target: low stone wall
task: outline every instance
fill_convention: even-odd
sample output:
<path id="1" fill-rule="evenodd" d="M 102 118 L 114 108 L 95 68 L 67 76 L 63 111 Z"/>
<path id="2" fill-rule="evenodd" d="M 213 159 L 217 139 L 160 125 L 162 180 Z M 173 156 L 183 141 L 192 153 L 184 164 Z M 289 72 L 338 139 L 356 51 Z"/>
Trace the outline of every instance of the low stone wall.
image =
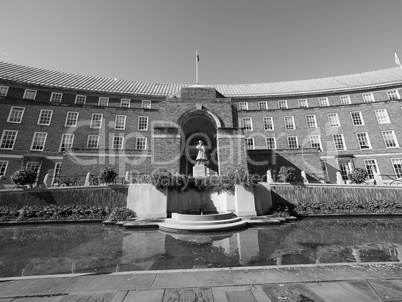
<path id="1" fill-rule="evenodd" d="M 285 184 L 277 184 L 266 185 L 266 187 L 271 189 L 272 203 L 285 201 L 295 204 L 307 201 L 311 203 L 317 203 L 325 201 L 329 203 L 338 201 L 363 202 L 370 200 L 379 200 L 401 202 L 402 204 L 402 187 L 392 186 L 375 186 L 353 185 L 336 185 L 314 184 L 297 185 Z"/>
<path id="2" fill-rule="evenodd" d="M 64 187 L 44 189 L 23 189 L 1 190 L 0 193 L 0 206 L 8 206 L 15 209 L 19 209 L 25 206 L 43 206 L 52 204 L 55 205 L 77 205 L 120 207 L 125 207 L 127 203 L 127 186 L 123 185 L 115 185 L 111 186 L 102 186 L 80 187 Z"/>

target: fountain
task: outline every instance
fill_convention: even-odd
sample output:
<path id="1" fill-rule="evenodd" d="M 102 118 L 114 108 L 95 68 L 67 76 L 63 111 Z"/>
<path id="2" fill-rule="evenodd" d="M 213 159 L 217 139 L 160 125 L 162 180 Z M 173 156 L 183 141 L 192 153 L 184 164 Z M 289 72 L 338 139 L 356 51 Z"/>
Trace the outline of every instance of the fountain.
<path id="1" fill-rule="evenodd" d="M 165 221 L 159 224 L 159 229 L 164 231 L 171 232 L 212 232 L 225 231 L 243 228 L 247 227 L 247 222 L 238 217 L 232 212 L 223 212 L 215 214 L 209 214 L 203 215 L 201 211 L 201 215 L 180 214 L 176 213 L 172 213 L 172 218 L 165 219 Z"/>

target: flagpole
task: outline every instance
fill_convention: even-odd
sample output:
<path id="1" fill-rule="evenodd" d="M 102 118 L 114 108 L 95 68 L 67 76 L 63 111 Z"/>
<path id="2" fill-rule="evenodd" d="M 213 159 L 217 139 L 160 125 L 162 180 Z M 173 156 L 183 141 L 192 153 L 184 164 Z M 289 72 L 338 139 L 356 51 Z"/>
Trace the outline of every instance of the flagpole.
<path id="1" fill-rule="evenodd" d="M 395 62 L 400 68 L 402 71 L 402 67 L 401 62 L 400 62 L 396 52 L 394 52 L 395 60 Z"/>
<path id="2" fill-rule="evenodd" d="M 199 60 L 198 49 L 196 49 L 196 83 L 198 86 L 198 64 Z"/>

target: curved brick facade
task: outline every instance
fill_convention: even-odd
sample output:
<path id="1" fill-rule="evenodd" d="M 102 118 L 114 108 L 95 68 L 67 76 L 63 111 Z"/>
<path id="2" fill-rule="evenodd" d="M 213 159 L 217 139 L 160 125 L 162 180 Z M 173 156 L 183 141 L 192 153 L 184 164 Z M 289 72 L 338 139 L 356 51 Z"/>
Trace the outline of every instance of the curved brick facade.
<path id="1" fill-rule="evenodd" d="M 0 76 L 1 111 L 0 172 L 8 179 L 11 174 L 22 167 L 37 168 L 40 172 L 39 183 L 46 174 L 64 177 L 83 176 L 88 172 L 96 174 L 105 166 L 114 167 L 122 177 L 128 171 L 140 174 L 149 173 L 159 167 L 165 167 L 174 172 L 190 173 L 196 153 L 194 142 L 202 138 L 208 147 L 210 174 L 225 174 L 230 167 L 243 167 L 262 176 L 270 168 L 275 174 L 282 165 L 290 165 L 305 171 L 311 181 L 336 181 L 336 170 L 344 175 L 354 167 L 366 168 L 371 176 L 375 168 L 384 181 L 402 177 L 402 130 L 400 125 L 402 110 L 402 72 L 399 68 L 332 78 L 278 83 L 198 86 L 175 84 L 161 84 L 104 79 L 49 71 L 5 63 L 1 63 Z"/>

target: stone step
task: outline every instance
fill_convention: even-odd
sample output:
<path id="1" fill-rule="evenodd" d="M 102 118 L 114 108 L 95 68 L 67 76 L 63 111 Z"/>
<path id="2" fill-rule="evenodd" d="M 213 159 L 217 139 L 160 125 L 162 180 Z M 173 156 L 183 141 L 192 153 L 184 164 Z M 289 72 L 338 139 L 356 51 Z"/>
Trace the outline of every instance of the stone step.
<path id="1" fill-rule="evenodd" d="M 191 225 L 208 225 L 227 224 L 237 222 L 242 220 L 241 218 L 237 217 L 232 217 L 234 218 L 220 220 L 202 221 L 185 221 L 173 219 L 170 218 L 165 220 L 164 223 L 169 224 Z"/>
<path id="2" fill-rule="evenodd" d="M 219 224 L 196 224 L 198 225 L 190 224 L 185 224 L 163 223 L 159 223 L 159 229 L 163 231 L 172 232 L 212 232 L 217 231 L 215 232 L 226 230 L 230 230 L 242 228 L 247 226 L 247 222 L 241 220 L 236 222 Z"/>

